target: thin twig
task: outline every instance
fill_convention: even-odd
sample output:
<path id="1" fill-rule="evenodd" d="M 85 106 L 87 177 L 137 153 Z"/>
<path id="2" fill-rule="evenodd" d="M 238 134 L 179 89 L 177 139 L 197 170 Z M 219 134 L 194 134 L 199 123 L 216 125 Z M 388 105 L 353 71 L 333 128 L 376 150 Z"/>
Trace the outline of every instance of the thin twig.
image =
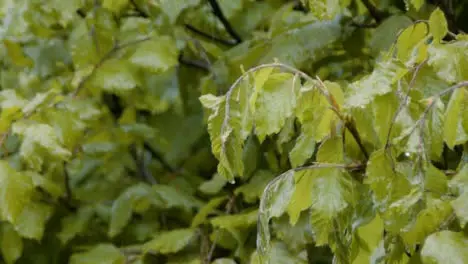
<path id="1" fill-rule="evenodd" d="M 213 10 L 213 12 L 218 18 L 222 23 L 226 30 L 230 35 L 232 37 L 236 40 L 236 44 L 241 43 L 242 41 L 241 37 L 238 35 L 225 16 L 219 5 L 216 0 L 208 0 Z"/>
<path id="2" fill-rule="evenodd" d="M 385 13 L 381 11 L 370 2 L 370 0 L 361 0 L 362 2 L 376 22 L 378 24 L 384 19 L 386 15 Z"/>
<path id="3" fill-rule="evenodd" d="M 216 41 L 222 44 L 229 46 L 233 46 L 237 44 L 236 41 L 232 40 L 228 40 L 209 34 L 204 32 L 200 30 L 189 24 L 185 24 L 185 27 L 189 30 L 201 36 L 211 40 L 214 41 Z"/>
<path id="4" fill-rule="evenodd" d="M 210 264 L 216 247 L 217 241 L 219 239 L 220 229 L 217 229 L 212 243 L 209 251 L 204 261 L 205 264 Z M 226 205 L 225 215 L 226 214 L 230 214 L 234 206 L 236 197 L 235 195 L 231 195 L 231 196 Z"/>

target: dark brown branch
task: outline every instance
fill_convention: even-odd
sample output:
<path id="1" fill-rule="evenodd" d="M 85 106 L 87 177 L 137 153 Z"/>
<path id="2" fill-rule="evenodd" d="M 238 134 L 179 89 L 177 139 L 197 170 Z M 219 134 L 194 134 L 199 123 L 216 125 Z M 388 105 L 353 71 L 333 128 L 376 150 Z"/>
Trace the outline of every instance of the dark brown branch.
<path id="1" fill-rule="evenodd" d="M 224 15 L 219 5 L 216 0 L 208 0 L 213 10 L 213 12 L 218 18 L 222 23 L 226 30 L 230 35 L 230 36 L 236 40 L 236 44 L 237 44 L 243 41 L 242 40 L 241 38 L 236 32 L 227 19 Z"/>
<path id="2" fill-rule="evenodd" d="M 233 46 L 237 44 L 236 41 L 231 40 L 227 40 L 213 35 L 211 35 L 200 30 L 189 24 L 185 24 L 185 27 L 189 30 L 197 34 L 210 40 L 218 42 L 224 45 L 231 46 Z"/>
<path id="3" fill-rule="evenodd" d="M 371 0 L 361 0 L 369 12 L 372 17 L 373 17 L 377 24 L 381 23 L 382 21 L 386 16 L 386 14 L 374 6 L 370 1 Z"/>

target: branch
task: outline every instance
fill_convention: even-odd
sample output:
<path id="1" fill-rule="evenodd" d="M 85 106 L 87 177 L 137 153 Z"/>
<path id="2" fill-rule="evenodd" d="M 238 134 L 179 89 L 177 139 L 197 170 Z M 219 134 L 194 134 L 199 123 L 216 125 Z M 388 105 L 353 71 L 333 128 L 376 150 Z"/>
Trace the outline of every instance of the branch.
<path id="1" fill-rule="evenodd" d="M 237 34 L 224 15 L 219 5 L 216 0 L 208 0 L 213 10 L 213 12 L 218 18 L 222 23 L 228 33 L 236 40 L 236 44 L 241 43 L 242 41 L 241 37 Z"/>
<path id="2" fill-rule="evenodd" d="M 236 41 L 223 39 L 213 35 L 211 35 L 200 30 L 189 24 L 185 24 L 185 27 L 189 30 L 199 35 L 211 40 L 216 41 L 222 44 L 230 46 L 233 46 L 237 44 Z"/>
<path id="3" fill-rule="evenodd" d="M 376 22 L 378 25 L 386 16 L 386 14 L 374 6 L 370 1 L 371 0 L 361 0 L 369 12 Z"/>

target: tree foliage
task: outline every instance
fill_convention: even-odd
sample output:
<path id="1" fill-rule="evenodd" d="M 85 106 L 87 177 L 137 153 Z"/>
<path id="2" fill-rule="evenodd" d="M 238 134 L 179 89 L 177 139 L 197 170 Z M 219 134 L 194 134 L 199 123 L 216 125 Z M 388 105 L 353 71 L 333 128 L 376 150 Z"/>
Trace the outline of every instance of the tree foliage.
<path id="1" fill-rule="evenodd" d="M 172 263 L 253 263 L 467 263 L 468 228 L 468 37 L 463 19 L 468 13 L 468 5 L 462 1 L 277 0 L 68 0 L 2 0 L 1 7 L 0 133 L 0 263 Z"/>

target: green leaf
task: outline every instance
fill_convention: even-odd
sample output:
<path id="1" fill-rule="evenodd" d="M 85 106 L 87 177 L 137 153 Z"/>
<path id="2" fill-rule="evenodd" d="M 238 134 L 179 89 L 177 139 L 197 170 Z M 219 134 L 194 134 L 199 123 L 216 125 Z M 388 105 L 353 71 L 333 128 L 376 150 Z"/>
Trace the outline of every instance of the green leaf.
<path id="1" fill-rule="evenodd" d="M 312 204 L 313 200 L 312 196 L 313 196 L 312 190 L 313 191 L 314 178 L 318 175 L 318 171 L 313 169 L 309 170 L 305 170 L 294 173 L 295 183 L 295 188 L 293 196 L 291 198 L 289 205 L 287 209 L 289 215 L 290 223 L 293 227 L 296 224 L 302 211 L 308 209 Z"/>
<path id="2" fill-rule="evenodd" d="M 291 220 L 288 220 L 287 214 L 282 216 L 282 217 L 272 220 L 272 227 L 274 231 L 277 238 L 282 240 L 287 246 L 289 250 L 295 253 L 298 253 L 303 250 L 306 245 L 313 242 L 313 235 L 310 224 L 310 218 L 308 212 L 303 212 L 296 223 L 292 227 L 290 224 Z"/>
<path id="3" fill-rule="evenodd" d="M 466 202 L 468 198 L 468 192 L 465 192 L 451 202 L 451 204 L 459 220 L 461 225 L 464 229 L 465 226 L 468 221 L 468 206 Z"/>
<path id="4" fill-rule="evenodd" d="M 7 52 L 11 60 L 15 65 L 20 66 L 31 66 L 33 65 L 33 61 L 29 58 L 24 55 L 21 47 L 19 44 L 9 40 L 6 39 L 2 41 L 7 50 Z"/>
<path id="5" fill-rule="evenodd" d="M 428 33 L 428 26 L 424 23 L 415 23 L 402 31 L 399 35 L 396 43 L 397 55 L 399 60 L 409 66 L 420 63 L 427 58 L 427 48 L 426 41 Z"/>
<path id="6" fill-rule="evenodd" d="M 315 16 L 321 20 L 328 20 L 332 19 L 341 11 L 341 7 L 342 3 L 341 4 L 339 0 L 301 0 L 304 2 L 308 3 L 308 5 L 311 11 Z"/>
<path id="7" fill-rule="evenodd" d="M 242 194 L 244 200 L 248 203 L 254 203 L 258 199 L 260 199 L 263 193 L 264 189 L 270 181 L 274 178 L 274 174 L 270 171 L 266 170 L 259 170 L 252 176 L 248 183 L 244 184 L 236 189 L 234 193 L 237 195 Z"/>
<path id="8" fill-rule="evenodd" d="M 393 86 L 402 74 L 406 72 L 406 69 L 396 62 L 393 61 L 379 62 L 371 74 L 366 76 L 361 79 L 350 84 L 348 91 L 348 95 L 346 99 L 346 107 L 350 108 L 359 107 L 363 107 L 373 101 L 376 96 L 386 94 L 393 90 Z"/>
<path id="9" fill-rule="evenodd" d="M 129 3 L 129 0 L 104 0 L 102 4 L 103 7 L 108 9 L 117 14 L 118 15 L 126 8 Z"/>
<path id="10" fill-rule="evenodd" d="M 209 214 L 213 213 L 216 209 L 218 207 L 229 197 L 226 196 L 222 196 L 224 197 L 218 197 L 211 200 L 202 207 L 194 217 L 192 221 L 191 227 L 194 228 L 204 223 L 206 220 Z"/>
<path id="11" fill-rule="evenodd" d="M 293 194 L 295 186 L 294 181 L 294 171 L 290 170 L 277 177 L 267 185 L 263 193 L 260 203 L 258 220 L 257 247 L 261 256 L 267 256 L 270 252 L 271 247 L 270 242 L 271 236 L 270 238 L 269 222 L 271 218 L 281 216 L 286 210 Z"/>
<path id="12" fill-rule="evenodd" d="M 54 211 L 52 206 L 43 203 L 35 202 L 31 202 L 24 208 L 22 212 L 19 216 L 15 223 L 15 228 L 20 235 L 25 238 L 41 241 L 43 237 L 45 230 L 47 222 L 52 215 L 53 211 Z"/>
<path id="13" fill-rule="evenodd" d="M 161 10 L 166 14 L 169 19 L 169 23 L 173 24 L 177 19 L 179 16 L 185 9 L 196 6 L 199 4 L 200 0 L 158 0 L 160 7 L 161 5 Z"/>
<path id="14" fill-rule="evenodd" d="M 466 93 L 465 89 L 461 88 L 462 89 L 457 89 L 453 92 L 449 102 L 445 113 L 444 134 L 444 140 L 449 148 L 453 149 L 455 145 L 460 142 L 457 142 L 457 137 L 458 133 L 461 129 L 461 121 L 462 115 L 465 111 L 462 109 L 463 105 L 463 101 L 465 100 L 465 93 Z"/>
<path id="15" fill-rule="evenodd" d="M 402 175 L 396 172 L 392 166 L 395 162 L 385 149 L 381 149 L 372 153 L 367 165 L 365 184 L 367 184 L 373 192 L 373 196 L 376 202 L 381 206 L 382 206 L 409 193 L 410 191 L 410 185 L 407 179 Z"/>
<path id="16" fill-rule="evenodd" d="M 316 143 L 314 138 L 302 132 L 298 138 L 296 140 L 294 147 L 289 154 L 289 158 L 291 162 L 292 167 L 295 167 L 303 165 L 312 155 L 314 152 Z"/>
<path id="17" fill-rule="evenodd" d="M 351 208 L 357 201 L 357 192 L 349 174 L 341 172 L 341 169 L 328 168 L 326 169 L 319 169 L 318 174 L 315 178 L 312 190 L 311 220 L 311 224 L 317 247 L 329 243 L 329 235 L 336 230 L 334 223 L 341 215 L 345 213 L 345 210 Z"/>
<path id="18" fill-rule="evenodd" d="M 213 226 L 230 230 L 235 229 L 247 228 L 253 225 L 257 222 L 258 214 L 258 210 L 253 210 L 253 211 L 245 213 L 241 213 L 233 215 L 227 215 L 219 216 L 212 218 L 210 222 Z"/>
<path id="19" fill-rule="evenodd" d="M 269 252 L 268 259 L 274 260 L 274 264 L 287 264 L 291 263 L 300 264 L 306 264 L 307 260 L 303 256 L 291 253 L 287 249 L 285 243 L 278 241 L 274 241 L 272 244 L 272 250 Z M 250 264 L 263 264 L 265 260 L 261 258 L 258 250 L 253 252 L 250 259 Z"/>
<path id="20" fill-rule="evenodd" d="M 143 184 L 138 184 L 130 187 L 117 198 L 112 205 L 110 222 L 108 234 L 110 237 L 114 237 L 119 234 L 126 225 L 127 225 L 131 218 L 132 214 L 139 202 L 147 201 L 148 203 L 159 206 L 161 205 L 161 201 L 158 198 L 158 196 L 153 194 L 153 191 L 150 186 Z"/>
<path id="21" fill-rule="evenodd" d="M 152 40 L 146 41 L 138 45 L 136 50 L 129 59 L 132 64 L 154 73 L 165 71 L 173 67 L 178 64 L 178 50 L 175 41 L 171 38 L 164 36 L 156 38 L 158 40 Z"/>
<path id="22" fill-rule="evenodd" d="M 416 11 L 419 11 L 424 4 L 426 2 L 423 0 L 405 0 L 405 2 L 407 6 L 407 9 L 409 4 L 409 3 L 414 7 Z"/>
<path id="23" fill-rule="evenodd" d="M 286 119 L 293 115 L 296 104 L 296 98 L 300 88 L 300 79 L 290 74 L 278 74 L 280 73 L 270 75 L 258 95 L 255 106 L 255 132 L 262 143 L 266 136 L 279 133 L 282 127 L 285 125 Z"/>
<path id="24" fill-rule="evenodd" d="M 445 36 L 448 32 L 448 25 L 444 14 L 442 10 L 438 7 L 431 14 L 429 20 L 429 25 L 431 33 L 434 38 L 437 42 L 440 42 Z"/>
<path id="25" fill-rule="evenodd" d="M 20 148 L 20 155 L 30 167 L 38 171 L 44 161 L 44 156 L 47 154 L 62 161 L 68 160 L 71 155 L 71 152 L 63 147 L 59 141 L 57 135 L 51 126 L 44 124 L 15 123 L 12 130 L 13 132 L 23 137 L 23 141 Z"/>
<path id="26" fill-rule="evenodd" d="M 468 49 L 467 40 L 463 40 L 445 44 L 439 44 L 435 43 L 429 46 L 428 51 L 429 56 L 427 61 L 430 66 L 432 66 L 438 77 L 445 81 L 449 83 L 456 83 L 468 79 L 468 73 L 466 70 L 468 67 L 468 58 L 464 55 Z"/>
<path id="27" fill-rule="evenodd" d="M 111 244 L 98 244 L 91 249 L 85 252 L 81 253 L 76 253 L 71 256 L 70 261 L 71 264 L 83 264 L 91 263 L 114 264 L 125 264 L 125 256 L 120 252 L 118 248 Z"/>
<path id="28" fill-rule="evenodd" d="M 192 240 L 196 234 L 196 229 L 176 229 L 159 234 L 152 240 L 144 244 L 144 251 L 154 251 L 162 254 L 175 253 L 180 251 L 188 245 Z"/>
<path id="29" fill-rule="evenodd" d="M 27 208 L 33 193 L 33 185 L 31 179 L 25 175 L 14 170 L 6 161 L 2 160 L 0 164 L 0 215 L 1 219 L 6 220 L 13 224 L 16 224 L 24 209 Z"/>
<path id="30" fill-rule="evenodd" d="M 1 227 L 1 233 L 0 231 L 1 241 L 1 251 L 3 259 L 7 264 L 12 264 L 16 262 L 20 258 L 23 253 L 23 241 L 19 234 L 17 233 L 11 225 L 3 223 Z"/>
<path id="31" fill-rule="evenodd" d="M 225 178 L 216 172 L 211 179 L 201 184 L 198 188 L 200 191 L 206 194 L 212 195 L 217 193 L 221 191 L 226 184 L 227 182 Z"/>
<path id="32" fill-rule="evenodd" d="M 357 244 L 358 248 L 358 252 L 356 257 L 353 261 L 352 264 L 367 263 L 371 263 L 372 256 L 381 243 L 384 227 L 382 219 L 377 215 L 370 222 L 363 225 L 358 228 L 356 234 L 357 238 L 354 240 Z"/>
<path id="33" fill-rule="evenodd" d="M 135 75 L 134 70 L 128 62 L 124 60 L 115 59 L 111 59 L 103 63 L 96 71 L 91 82 L 92 86 L 99 88 L 105 91 L 113 92 L 118 93 L 123 93 L 128 92 L 135 89 L 140 83 L 140 82 Z"/>
<path id="34" fill-rule="evenodd" d="M 90 206 L 86 206 L 78 209 L 78 211 L 63 218 L 61 222 L 61 230 L 57 235 L 63 245 L 67 243 L 76 236 L 85 231 L 89 222 L 93 216 L 94 212 L 93 208 L 89 207 Z"/>
<path id="35" fill-rule="evenodd" d="M 165 208 L 180 208 L 189 211 L 193 208 L 198 208 L 200 205 L 200 201 L 195 198 L 189 194 L 184 193 L 177 190 L 173 187 L 166 185 L 155 185 L 151 187 L 163 203 Z"/>
<path id="36" fill-rule="evenodd" d="M 399 15 L 394 15 L 384 20 L 378 26 L 372 36 L 372 38 L 370 41 L 370 45 L 373 52 L 377 55 L 381 52 L 387 51 L 392 45 L 395 41 L 395 36 L 397 36 L 400 30 L 404 29 L 412 24 L 411 18 L 405 15 L 397 14 Z"/>
<path id="37" fill-rule="evenodd" d="M 393 119 L 395 113 L 399 107 L 399 102 L 395 95 L 391 93 L 376 97 L 372 105 L 373 107 L 374 121 L 373 123 L 377 134 L 380 141 L 380 146 L 383 146 L 386 142 L 389 130 L 392 125 Z M 398 126 L 395 119 L 395 124 L 393 124 L 392 131 L 392 135 L 397 135 L 399 134 L 397 130 Z"/>
<path id="38" fill-rule="evenodd" d="M 435 233 L 429 236 L 426 240 L 422 249 L 421 254 L 423 263 L 427 264 L 438 263 L 464 263 L 468 262 L 468 252 L 465 250 L 468 246 L 468 241 L 466 237 L 461 233 L 446 230 Z"/>
<path id="39" fill-rule="evenodd" d="M 453 212 L 449 202 L 437 199 L 427 199 L 427 207 L 419 212 L 417 216 L 415 221 L 410 228 L 402 233 L 402 237 L 406 245 L 411 248 L 416 245 L 421 243 L 431 234 L 439 230 L 440 227 L 449 220 Z"/>
<path id="40" fill-rule="evenodd" d="M 216 259 L 216 260 L 211 263 L 213 264 L 236 264 L 235 260 L 228 258 L 220 258 Z"/>
<path id="41" fill-rule="evenodd" d="M 317 153 L 317 162 L 322 163 L 331 163 L 340 164 L 344 161 L 344 157 L 343 140 L 341 137 L 333 137 L 326 139 L 320 146 Z"/>

